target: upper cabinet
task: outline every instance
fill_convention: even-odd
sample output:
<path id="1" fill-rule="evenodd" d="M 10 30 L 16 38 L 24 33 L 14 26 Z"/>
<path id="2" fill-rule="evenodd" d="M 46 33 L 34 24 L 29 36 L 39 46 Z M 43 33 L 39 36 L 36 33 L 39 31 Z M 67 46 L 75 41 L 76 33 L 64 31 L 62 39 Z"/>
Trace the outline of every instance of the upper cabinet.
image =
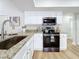
<path id="1" fill-rule="evenodd" d="M 57 20 L 57 24 L 62 24 L 63 22 L 63 13 L 61 12 L 57 12 L 57 16 L 56 14 Z"/>
<path id="2" fill-rule="evenodd" d="M 50 11 L 26 11 L 25 14 L 25 24 L 42 24 L 43 22 L 42 18 L 43 19 L 45 17 L 57 17 L 57 24 L 61 24 L 62 22 L 63 13 L 61 12 L 60 12 L 56 11 L 58 12 L 54 11 L 56 12 Z"/>

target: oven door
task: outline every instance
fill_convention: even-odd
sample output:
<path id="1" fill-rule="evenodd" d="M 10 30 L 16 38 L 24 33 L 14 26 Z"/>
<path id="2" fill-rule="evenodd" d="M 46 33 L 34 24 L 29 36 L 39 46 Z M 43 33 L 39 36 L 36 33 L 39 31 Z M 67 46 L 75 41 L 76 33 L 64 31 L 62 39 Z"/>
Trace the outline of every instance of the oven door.
<path id="1" fill-rule="evenodd" d="M 51 47 L 51 41 L 50 43 L 51 37 L 52 36 L 45 34 L 47 35 L 43 35 L 43 47 Z"/>
<path id="2" fill-rule="evenodd" d="M 58 36 L 50 35 L 44 35 L 43 38 L 43 51 L 46 52 L 59 52 L 59 37 Z"/>

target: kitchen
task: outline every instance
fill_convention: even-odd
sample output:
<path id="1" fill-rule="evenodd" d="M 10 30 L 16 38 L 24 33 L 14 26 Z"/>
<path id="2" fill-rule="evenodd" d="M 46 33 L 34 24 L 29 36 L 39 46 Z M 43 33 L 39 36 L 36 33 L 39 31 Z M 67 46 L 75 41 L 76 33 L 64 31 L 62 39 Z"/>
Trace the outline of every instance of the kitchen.
<path id="1" fill-rule="evenodd" d="M 0 0 L 0 31 L 1 35 L 0 40 L 0 59 L 50 59 L 61 59 L 59 58 L 66 59 L 70 59 L 74 58 L 78 59 L 79 46 L 77 45 L 79 45 L 78 41 L 79 43 L 78 37 L 79 39 L 78 32 L 78 26 L 79 8 L 75 6 L 78 6 L 77 2 L 79 2 L 79 1 L 75 1 L 76 4 L 73 4 L 72 5 L 68 4 L 66 4 L 70 1 L 66 1 L 60 0 L 64 2 L 63 3 L 67 3 L 65 4 L 55 4 L 48 5 L 46 4 L 44 5 L 39 3 L 42 2 L 42 0 L 38 1 L 40 0 L 13 0 L 15 1 L 7 0 Z M 72 1 L 72 3 L 75 2 L 72 0 Z M 56 2 L 57 2 L 58 0 L 54 1 Z M 52 2 L 54 2 L 53 1 L 49 0 Z M 50 2 L 48 0 L 46 1 Z M 62 3 L 62 2 L 58 2 L 61 3 Z M 62 58 L 61 56 L 62 54 Z M 75 50 L 77 51 L 74 51 Z"/>

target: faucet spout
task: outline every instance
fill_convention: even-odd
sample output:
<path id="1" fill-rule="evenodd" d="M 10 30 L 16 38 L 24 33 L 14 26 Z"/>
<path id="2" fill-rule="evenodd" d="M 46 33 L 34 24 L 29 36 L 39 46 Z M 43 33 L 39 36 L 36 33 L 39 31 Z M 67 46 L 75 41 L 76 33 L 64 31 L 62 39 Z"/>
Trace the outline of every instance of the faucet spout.
<path id="1" fill-rule="evenodd" d="M 7 19 L 9 20 L 5 20 L 2 25 L 1 34 L 1 39 L 4 39 L 4 27 L 5 23 L 7 23 L 8 22 L 12 24 L 11 19 Z"/>

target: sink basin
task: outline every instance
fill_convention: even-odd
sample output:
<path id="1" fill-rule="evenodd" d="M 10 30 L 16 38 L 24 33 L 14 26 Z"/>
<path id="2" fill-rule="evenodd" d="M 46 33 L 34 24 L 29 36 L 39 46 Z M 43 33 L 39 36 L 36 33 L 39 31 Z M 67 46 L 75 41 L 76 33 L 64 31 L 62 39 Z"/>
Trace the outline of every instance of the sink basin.
<path id="1" fill-rule="evenodd" d="M 6 49 L 7 50 L 22 40 L 28 36 L 16 36 L 11 38 L 10 38 L 2 42 L 0 42 L 0 49 Z"/>
<path id="2" fill-rule="evenodd" d="M 16 33 L 12 34 L 7 34 L 10 36 L 15 35 L 19 35 Z"/>

